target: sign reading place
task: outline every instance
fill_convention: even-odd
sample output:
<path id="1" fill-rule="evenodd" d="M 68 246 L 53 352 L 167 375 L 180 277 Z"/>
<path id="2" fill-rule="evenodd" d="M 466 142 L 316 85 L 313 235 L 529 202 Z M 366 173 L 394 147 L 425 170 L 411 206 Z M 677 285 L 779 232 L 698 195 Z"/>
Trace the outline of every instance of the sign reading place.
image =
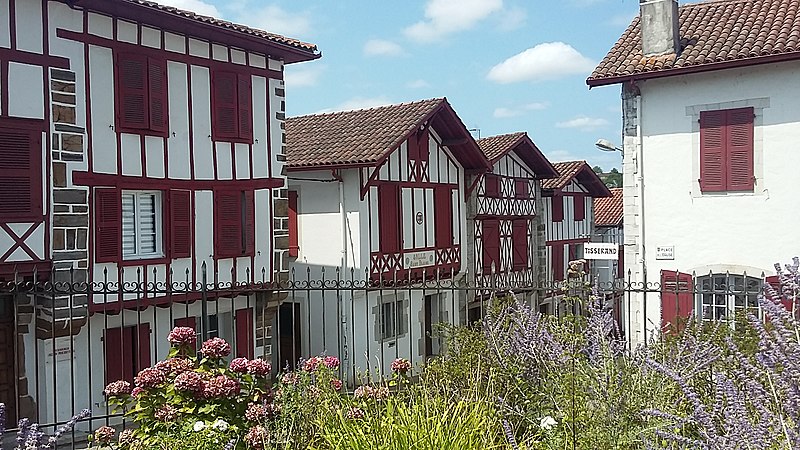
<path id="1" fill-rule="evenodd" d="M 593 260 L 618 260 L 619 256 L 618 254 L 619 248 L 617 244 L 609 243 L 585 243 L 583 249 L 584 259 Z"/>

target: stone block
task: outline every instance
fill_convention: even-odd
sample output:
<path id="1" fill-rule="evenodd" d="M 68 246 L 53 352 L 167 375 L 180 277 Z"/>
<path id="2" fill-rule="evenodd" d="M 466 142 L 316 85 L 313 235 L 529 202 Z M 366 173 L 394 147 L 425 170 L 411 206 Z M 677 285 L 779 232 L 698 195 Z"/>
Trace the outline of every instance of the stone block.
<path id="1" fill-rule="evenodd" d="M 54 91 L 69 93 L 75 93 L 75 84 L 71 83 L 65 83 L 67 82 L 53 80 L 51 83 L 51 90 Z"/>
<path id="2" fill-rule="evenodd" d="M 57 214 L 53 216 L 53 225 L 57 227 L 88 227 L 88 215 L 82 214 Z"/>
<path id="3" fill-rule="evenodd" d="M 274 202 L 274 217 L 288 217 L 288 200 L 284 199 L 276 199 Z"/>
<path id="4" fill-rule="evenodd" d="M 87 204 L 87 191 L 78 189 L 61 189 L 53 191 L 53 202 L 61 204 L 74 204 L 83 205 Z"/>
<path id="5" fill-rule="evenodd" d="M 61 151 L 68 151 L 78 153 L 83 153 L 83 135 L 75 134 L 61 134 Z"/>
<path id="6" fill-rule="evenodd" d="M 68 213 L 70 212 L 70 208 L 69 206 L 61 205 L 54 205 L 53 208 L 53 212 L 56 213 Z"/>
<path id="7" fill-rule="evenodd" d="M 62 81 L 75 82 L 76 80 L 75 73 L 70 71 L 63 70 L 57 69 L 51 69 L 51 78 L 58 81 Z"/>
<path id="8" fill-rule="evenodd" d="M 52 93 L 52 101 L 71 105 L 75 105 L 76 101 L 75 95 L 64 94 L 56 93 Z"/>
<path id="9" fill-rule="evenodd" d="M 88 206 L 77 206 L 77 205 L 72 207 L 72 212 L 75 213 L 87 213 L 88 211 Z"/>
<path id="10" fill-rule="evenodd" d="M 288 236 L 284 236 L 280 237 L 275 237 L 275 249 L 278 250 L 287 250 L 289 245 L 289 241 Z"/>
<path id="11" fill-rule="evenodd" d="M 65 250 L 65 229 L 53 229 L 53 250 Z"/>
<path id="12" fill-rule="evenodd" d="M 62 153 L 62 160 L 67 161 L 82 162 L 83 160 L 83 154 L 81 153 Z"/>
<path id="13" fill-rule="evenodd" d="M 67 183 L 66 176 L 66 163 L 56 162 L 52 166 L 53 187 L 66 187 Z"/>
<path id="14" fill-rule="evenodd" d="M 53 122 L 57 122 L 71 124 L 76 124 L 76 109 L 75 107 L 52 104 L 52 118 Z"/>
<path id="15" fill-rule="evenodd" d="M 83 250 L 87 249 L 88 229 L 77 229 L 76 248 Z"/>
<path id="16" fill-rule="evenodd" d="M 275 95 L 279 97 L 285 97 L 285 88 L 275 88 Z"/>
<path id="17" fill-rule="evenodd" d="M 76 239 L 76 230 L 74 229 L 67 229 L 66 232 L 66 244 L 67 250 L 73 250 L 75 249 Z"/>
<path id="18" fill-rule="evenodd" d="M 88 253 L 85 251 L 71 251 L 69 252 L 54 252 L 53 257 L 53 261 L 65 261 L 69 260 L 73 261 L 78 260 L 88 259 Z"/>

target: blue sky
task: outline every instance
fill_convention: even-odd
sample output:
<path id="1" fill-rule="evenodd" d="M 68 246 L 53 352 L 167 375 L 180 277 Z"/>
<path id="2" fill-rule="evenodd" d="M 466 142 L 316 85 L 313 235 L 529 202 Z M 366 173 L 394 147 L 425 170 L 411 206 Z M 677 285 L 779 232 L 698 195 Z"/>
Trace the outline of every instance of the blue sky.
<path id="1" fill-rule="evenodd" d="M 316 61 L 286 67 L 287 109 L 288 116 L 366 107 L 446 96 L 468 128 L 478 128 L 482 137 L 525 130 L 552 162 L 583 158 L 606 169 L 621 166 L 620 154 L 599 152 L 593 144 L 600 137 L 620 144 L 621 120 L 619 85 L 589 90 L 584 80 L 615 42 L 639 10 L 637 0 L 405 0 L 401 1 L 309 0 L 157 0 L 164 3 L 263 29 L 316 44 L 324 56 Z"/>

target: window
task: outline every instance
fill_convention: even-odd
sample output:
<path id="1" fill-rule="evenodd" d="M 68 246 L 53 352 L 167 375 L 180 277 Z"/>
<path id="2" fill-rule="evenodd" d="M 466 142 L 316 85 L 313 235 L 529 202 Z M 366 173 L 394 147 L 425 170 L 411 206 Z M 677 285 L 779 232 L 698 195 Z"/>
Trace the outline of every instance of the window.
<path id="1" fill-rule="evenodd" d="M 141 370 L 150 366 L 151 361 L 150 338 L 150 327 L 149 322 L 135 326 L 106 329 L 103 338 L 105 360 L 106 384 L 119 380 L 123 380 L 133 383 L 135 375 Z"/>
<path id="2" fill-rule="evenodd" d="M 500 180 L 498 176 L 493 174 L 487 174 L 484 176 L 485 190 L 485 197 L 499 197 L 500 191 Z"/>
<path id="3" fill-rule="evenodd" d="M 0 174 L 0 218 L 4 219 L 37 220 L 41 221 L 43 216 L 42 203 L 42 166 L 41 162 L 42 148 L 42 125 L 26 121 L 3 120 L 0 124 Z M 25 129 L 28 125 L 32 129 Z"/>
<path id="4" fill-rule="evenodd" d="M 252 130 L 253 117 L 252 112 L 252 89 L 250 75 L 216 70 L 212 72 L 212 102 L 213 116 L 212 133 L 214 140 L 222 140 L 251 143 L 253 141 Z"/>
<path id="5" fill-rule="evenodd" d="M 524 270 L 528 268 L 528 221 L 525 219 L 518 219 L 513 221 L 512 226 L 513 258 L 513 267 L 514 271 Z"/>
<path id="6" fill-rule="evenodd" d="M 437 186 L 434 190 L 434 214 L 436 226 L 435 231 L 435 244 L 437 248 L 448 248 L 453 246 L 453 231 L 452 196 L 453 190 L 448 186 Z"/>
<path id="7" fill-rule="evenodd" d="M 138 259 L 158 257 L 163 256 L 162 247 L 161 200 L 161 192 L 140 192 L 122 191 L 122 251 L 123 259 Z"/>
<path id="8" fill-rule="evenodd" d="M 401 221 L 399 217 L 400 213 L 400 191 L 397 184 L 381 184 L 378 189 L 379 236 L 380 240 L 379 247 L 382 253 L 390 254 L 399 252 L 401 247 Z"/>
<path id="9" fill-rule="evenodd" d="M 703 192 L 750 191 L 754 190 L 753 145 L 754 109 L 752 107 L 724 110 L 700 112 L 700 187 Z"/>
<path id="10" fill-rule="evenodd" d="M 585 208 L 586 204 L 584 195 L 573 195 L 574 215 L 574 221 L 583 221 L 585 218 Z"/>
<path id="11" fill-rule="evenodd" d="M 235 342 L 236 346 L 236 356 L 239 357 L 253 358 L 254 354 L 254 317 L 252 308 L 246 308 L 235 311 L 236 338 Z"/>
<path id="12" fill-rule="evenodd" d="M 403 310 L 403 300 L 392 300 L 381 303 L 380 317 L 381 329 L 381 339 L 385 340 L 395 338 L 405 333 L 405 328 Z"/>
<path id="13" fill-rule="evenodd" d="M 526 199 L 530 197 L 528 182 L 526 179 L 515 179 L 515 197 L 518 199 Z"/>
<path id="14" fill-rule="evenodd" d="M 554 281 L 560 281 L 564 280 L 565 273 L 564 252 L 564 248 L 563 244 L 556 243 L 558 244 L 551 246 L 551 264 L 552 276 Z"/>
<path id="15" fill-rule="evenodd" d="M 564 200 L 563 195 L 559 193 L 555 193 L 551 198 L 552 222 L 559 222 L 563 221 Z"/>
<path id="16" fill-rule="evenodd" d="M 137 133 L 144 132 L 161 135 L 166 135 L 168 130 L 167 85 L 166 62 L 137 53 L 116 53 L 116 66 L 117 101 L 116 110 L 118 131 L 124 131 Z"/>
<path id="17" fill-rule="evenodd" d="M 482 264 L 483 273 L 487 274 L 493 271 L 496 273 L 501 271 L 500 258 L 500 228 L 498 220 L 484 220 L 482 223 Z"/>
<path id="18" fill-rule="evenodd" d="M 220 190 L 214 192 L 214 219 L 215 241 L 215 252 L 218 257 L 227 257 L 250 256 L 255 255 L 255 204 L 253 191 Z"/>
<path id="19" fill-rule="evenodd" d="M 698 277 L 697 281 L 699 289 L 697 301 L 701 308 L 702 320 L 733 321 L 737 314 L 749 311 L 758 315 L 758 302 L 757 298 L 761 287 L 760 279 L 741 275 L 723 274 L 713 274 L 702 277 Z"/>

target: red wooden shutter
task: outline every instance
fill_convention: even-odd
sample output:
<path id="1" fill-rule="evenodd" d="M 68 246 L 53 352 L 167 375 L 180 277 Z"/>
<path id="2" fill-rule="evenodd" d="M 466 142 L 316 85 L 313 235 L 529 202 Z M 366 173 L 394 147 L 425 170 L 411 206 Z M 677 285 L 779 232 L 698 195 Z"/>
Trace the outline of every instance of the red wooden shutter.
<path id="1" fill-rule="evenodd" d="M 412 133 L 409 137 L 407 141 L 408 159 L 411 160 L 415 160 L 415 161 L 419 159 L 419 143 L 417 137 L 417 133 Z"/>
<path id="2" fill-rule="evenodd" d="M 120 191 L 114 188 L 99 188 L 95 190 L 95 208 L 94 213 L 95 235 L 95 250 L 96 262 L 116 262 L 120 260 L 121 256 L 121 195 Z"/>
<path id="3" fill-rule="evenodd" d="M 378 190 L 378 201 L 380 248 L 383 253 L 396 253 L 400 251 L 401 214 L 399 202 L 400 192 L 399 187 L 395 184 L 381 184 Z"/>
<path id="4" fill-rule="evenodd" d="M 242 200 L 240 191 L 214 191 L 214 197 L 215 201 L 214 208 L 215 252 L 218 257 L 228 257 L 241 256 L 243 248 L 242 245 Z"/>
<path id="5" fill-rule="evenodd" d="M 494 272 L 497 273 L 501 271 L 500 258 L 500 244 L 499 221 L 493 219 L 482 221 L 482 267 L 484 273 L 490 273 L 492 269 L 492 265 L 494 265 Z"/>
<path id="6" fill-rule="evenodd" d="M 583 221 L 585 218 L 585 196 L 581 195 L 577 195 L 572 197 L 573 198 L 574 212 L 574 221 Z"/>
<path id="7" fill-rule="evenodd" d="M 563 194 L 557 193 L 551 198 L 552 222 L 559 222 L 563 221 L 563 202 L 564 204 Z"/>
<path id="8" fill-rule="evenodd" d="M 429 157 L 429 132 L 426 128 L 425 132 L 417 133 L 418 140 L 417 144 L 418 150 L 418 157 L 420 161 L 428 161 Z"/>
<path id="9" fill-rule="evenodd" d="M 617 272 L 617 278 L 621 279 L 625 279 L 626 275 L 624 265 L 624 245 L 619 245 L 618 253 Z"/>
<path id="10" fill-rule="evenodd" d="M 528 221 L 524 219 L 518 219 L 513 221 L 512 232 L 513 256 L 513 266 L 515 271 L 527 269 L 528 263 Z"/>
<path id="11" fill-rule="evenodd" d="M 700 113 L 700 187 L 703 192 L 714 192 L 725 191 L 727 182 L 726 178 L 726 110 L 718 111 L 704 111 Z"/>
<path id="12" fill-rule="evenodd" d="M 237 122 L 238 109 L 237 104 L 237 76 L 229 72 L 214 71 L 213 74 L 213 134 L 215 139 L 234 138 L 238 137 L 239 128 Z"/>
<path id="13" fill-rule="evenodd" d="M 0 216 L 5 219 L 31 217 L 42 217 L 41 174 L 41 131 L 23 130 L 16 128 L 0 127 L 0 171 L 2 175 L 0 179 Z"/>
<path id="14" fill-rule="evenodd" d="M 255 220 L 256 215 L 255 208 L 255 191 L 244 191 L 244 206 L 245 210 L 244 219 L 244 231 L 245 235 L 244 246 L 244 254 L 251 256 L 255 255 L 256 238 L 255 233 L 256 233 Z"/>
<path id="15" fill-rule="evenodd" d="M 145 323 L 138 326 L 138 339 L 136 342 L 136 360 L 138 365 L 136 371 L 137 372 L 143 369 L 151 366 L 151 356 L 150 333 L 150 327 L 149 323 Z M 135 328 L 130 326 L 132 333 Z M 133 334 L 132 339 L 133 341 Z"/>
<path id="16" fill-rule="evenodd" d="M 191 232 L 192 217 L 191 198 L 192 194 L 190 191 L 178 190 L 172 190 L 170 193 L 170 221 L 171 255 L 172 258 L 185 258 L 191 256 L 192 246 L 193 242 Z"/>
<path id="17" fill-rule="evenodd" d="M 727 111 L 727 149 L 726 162 L 728 190 L 733 191 L 752 191 L 754 187 L 753 160 L 753 130 L 754 108 L 741 108 Z"/>
<path id="18" fill-rule="evenodd" d="M 485 197 L 498 197 L 500 192 L 499 179 L 498 175 L 490 174 L 485 174 L 484 178 L 485 188 Z"/>
<path id="19" fill-rule="evenodd" d="M 578 247 L 577 244 L 569 244 L 568 247 L 568 262 L 575 261 L 578 259 L 577 256 L 577 251 Z"/>
<path id="20" fill-rule="evenodd" d="M 178 318 L 174 319 L 174 327 L 188 327 L 197 330 L 196 324 L 197 322 L 195 317 L 187 317 L 183 318 Z"/>
<path id="21" fill-rule="evenodd" d="M 528 183 L 526 179 L 515 179 L 515 197 L 518 199 L 525 199 L 529 197 Z"/>
<path id="22" fill-rule="evenodd" d="M 245 309 L 237 310 L 235 314 L 236 330 L 236 356 L 238 357 L 253 358 L 254 352 L 254 348 L 253 335 L 254 331 L 253 322 L 253 310 L 249 308 Z"/>
<path id="23" fill-rule="evenodd" d="M 553 281 L 560 281 L 564 279 L 565 274 L 564 253 L 564 249 L 563 244 L 558 243 L 551 246 L 551 268 L 553 275 Z"/>
<path id="24" fill-rule="evenodd" d="M 252 92 L 250 75 L 239 74 L 237 77 L 238 117 L 238 137 L 250 141 L 252 138 L 252 125 L 253 121 L 252 106 Z"/>
<path id="25" fill-rule="evenodd" d="M 298 197 L 298 191 L 288 190 L 288 216 L 289 250 L 289 255 L 296 258 L 299 254 L 299 252 L 298 219 L 297 221 L 298 207 L 297 203 Z"/>
<path id="26" fill-rule="evenodd" d="M 693 280 L 690 274 L 661 270 L 661 320 L 662 330 L 667 333 L 675 334 L 683 330 L 686 323 L 693 314 L 694 304 Z"/>
<path id="27" fill-rule="evenodd" d="M 125 379 L 132 382 L 132 379 L 126 379 L 125 374 L 132 371 L 125 371 L 123 367 L 123 344 L 122 342 L 123 328 L 113 328 L 111 329 L 106 329 L 104 334 L 105 374 L 105 380 L 106 384 L 119 380 Z"/>
<path id="28" fill-rule="evenodd" d="M 118 101 L 118 111 L 119 125 L 124 128 L 143 129 L 150 127 L 148 96 L 148 58 L 144 55 L 132 53 L 119 53 L 117 60 L 117 71 L 118 87 L 117 91 Z"/>
<path id="29" fill-rule="evenodd" d="M 435 230 L 435 244 L 437 248 L 448 248 L 453 246 L 453 226 L 452 203 L 452 189 L 447 186 L 436 186 L 434 190 L 434 216 L 436 225 Z"/>
<path id="30" fill-rule="evenodd" d="M 148 82 L 149 104 L 149 123 L 151 131 L 166 132 L 168 127 L 167 88 L 167 74 L 165 61 L 152 58 L 148 58 Z"/>
<path id="31" fill-rule="evenodd" d="M 776 292 L 780 299 L 781 303 L 787 311 L 789 311 L 794 316 L 795 305 L 791 298 L 785 295 L 783 295 L 779 277 L 777 276 L 769 276 L 765 278 L 765 282 L 769 284 Z"/>

